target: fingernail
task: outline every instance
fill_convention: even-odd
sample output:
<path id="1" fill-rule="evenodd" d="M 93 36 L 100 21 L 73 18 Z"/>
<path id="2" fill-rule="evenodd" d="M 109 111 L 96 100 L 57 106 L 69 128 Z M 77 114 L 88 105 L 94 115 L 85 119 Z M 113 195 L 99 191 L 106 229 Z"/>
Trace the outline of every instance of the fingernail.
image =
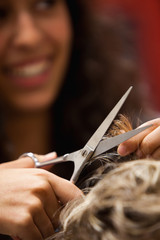
<path id="1" fill-rule="evenodd" d="M 45 155 L 45 159 L 46 161 L 49 160 L 53 159 L 57 157 L 57 153 L 55 152 L 51 152 Z"/>
<path id="2" fill-rule="evenodd" d="M 122 145 L 121 144 L 118 148 L 118 154 L 122 156 L 124 156 L 128 154 L 128 152 L 126 147 Z"/>

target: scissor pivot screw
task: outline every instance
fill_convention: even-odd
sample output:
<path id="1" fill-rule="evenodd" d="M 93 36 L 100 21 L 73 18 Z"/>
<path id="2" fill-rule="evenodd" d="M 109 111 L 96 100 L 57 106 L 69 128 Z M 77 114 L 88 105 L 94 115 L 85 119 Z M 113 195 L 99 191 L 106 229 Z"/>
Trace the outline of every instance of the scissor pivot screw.
<path id="1" fill-rule="evenodd" d="M 88 153 L 85 149 L 83 152 L 82 150 L 82 156 L 85 157 L 86 157 Z"/>

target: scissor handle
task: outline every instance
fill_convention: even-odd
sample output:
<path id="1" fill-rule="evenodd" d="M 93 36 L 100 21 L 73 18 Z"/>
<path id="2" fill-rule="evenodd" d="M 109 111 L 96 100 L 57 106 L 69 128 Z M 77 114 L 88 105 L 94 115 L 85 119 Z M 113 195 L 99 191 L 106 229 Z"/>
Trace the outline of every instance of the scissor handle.
<path id="1" fill-rule="evenodd" d="M 50 165 L 59 163 L 64 162 L 65 162 L 67 157 L 69 154 L 65 154 L 65 155 L 58 157 L 54 159 L 49 160 L 44 162 L 38 162 L 36 163 L 36 167 L 39 168 Z"/>

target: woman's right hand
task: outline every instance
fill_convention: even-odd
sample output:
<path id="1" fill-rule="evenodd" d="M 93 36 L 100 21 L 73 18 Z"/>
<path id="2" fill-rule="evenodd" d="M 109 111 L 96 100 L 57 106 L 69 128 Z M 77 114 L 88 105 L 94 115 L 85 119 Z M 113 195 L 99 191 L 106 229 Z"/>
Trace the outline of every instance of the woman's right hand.
<path id="1" fill-rule="evenodd" d="M 0 165 L 0 169 L 5 168 L 33 168 L 35 167 L 34 164 L 33 160 L 29 157 L 20 157 L 22 158 L 18 158 L 18 159 L 7 162 L 1 163 Z M 35 155 L 38 159 L 41 163 L 42 162 L 48 161 L 57 157 L 57 156 L 56 152 L 51 152 L 45 155 L 41 155 L 35 154 Z M 45 169 L 50 170 L 48 169 L 52 168 L 53 164 L 51 165 L 46 166 L 42 169 Z"/>
<path id="2" fill-rule="evenodd" d="M 32 168 L 33 169 L 20 168 L 22 169 L 0 169 L 0 233 L 9 235 L 17 237 L 23 240 L 40 240 L 44 239 L 48 237 L 54 233 L 54 226 L 52 220 L 53 216 L 60 206 L 59 202 L 64 204 L 73 199 L 81 195 L 82 195 L 81 191 L 72 183 L 53 174 L 45 170 Z"/>

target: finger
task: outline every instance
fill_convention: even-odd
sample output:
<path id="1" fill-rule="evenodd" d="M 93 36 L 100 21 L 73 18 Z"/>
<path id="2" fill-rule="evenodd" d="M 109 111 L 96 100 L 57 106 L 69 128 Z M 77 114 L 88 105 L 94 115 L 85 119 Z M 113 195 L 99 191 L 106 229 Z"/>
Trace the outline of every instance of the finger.
<path id="1" fill-rule="evenodd" d="M 160 160 L 160 147 L 154 151 L 151 156 L 152 158 L 156 160 Z"/>
<path id="2" fill-rule="evenodd" d="M 26 230 L 25 232 L 26 229 L 25 228 L 22 234 L 21 232 L 18 237 L 19 239 L 24 240 L 44 240 L 44 239 L 38 229 L 36 231 L 32 231 L 31 233 L 30 229 L 27 229 L 27 232 Z"/>
<path id="3" fill-rule="evenodd" d="M 37 213 L 34 217 L 34 221 L 37 227 L 41 233 L 41 235 L 43 236 L 43 240 L 44 239 L 54 234 L 54 229 L 52 223 L 50 219 L 46 213 L 44 209 L 42 209 L 40 213 L 38 211 Z"/>
<path id="4" fill-rule="evenodd" d="M 27 227 L 27 222 L 25 226 L 21 226 L 16 234 L 13 235 L 17 236 L 18 239 L 27 240 L 44 240 L 39 230 L 36 225 L 35 225 L 33 221 L 31 222 L 30 220 L 28 225 Z"/>
<path id="5" fill-rule="evenodd" d="M 14 219 L 12 218 L 12 214 L 11 212 L 7 212 L 9 218 L 8 219 L 8 224 L 6 224 L 6 230 L 5 228 L 3 234 L 5 234 L 13 236 L 13 239 L 28 240 L 43 240 L 42 236 L 39 230 L 35 224 L 33 220 L 33 217 L 31 213 L 27 210 L 27 212 L 23 207 L 21 211 L 21 209 L 17 209 L 19 210 L 17 215 L 14 214 Z"/>
<path id="6" fill-rule="evenodd" d="M 43 162 L 51 160 L 57 157 L 57 153 L 55 152 L 51 152 L 45 155 L 39 155 L 35 154 L 35 155 L 41 163 L 42 162 Z"/>
<path id="7" fill-rule="evenodd" d="M 39 196 L 39 197 L 43 203 L 44 208 L 48 217 L 53 224 L 54 222 L 54 228 L 57 228 L 58 224 L 58 219 L 59 213 L 58 208 L 59 210 L 61 206 L 57 199 L 53 190 L 49 182 L 48 181 L 48 186 L 45 187 L 45 191 L 42 191 Z M 43 193 L 43 197 L 42 195 Z"/>
<path id="8" fill-rule="evenodd" d="M 141 143 L 145 137 L 147 135 L 151 133 L 157 126 L 157 124 L 153 125 L 140 133 L 133 137 L 122 143 L 118 146 L 118 150 L 117 150 L 118 152 L 121 156 L 125 156 L 131 153 L 136 151 L 139 147 Z M 148 122 L 146 123 L 141 125 L 139 128 L 144 126 L 149 125 L 150 122 Z"/>
<path id="9" fill-rule="evenodd" d="M 160 146 L 160 126 L 158 127 L 145 137 L 144 138 L 141 143 L 138 152 L 139 157 L 147 157 L 148 155 L 152 155 L 155 150 Z"/>
<path id="10" fill-rule="evenodd" d="M 22 157 L 14 161 L 9 162 L 1 164 L 0 167 L 1 168 L 33 168 L 35 165 L 31 157 L 25 156 L 26 157 Z M 48 161 L 57 157 L 57 156 L 56 152 L 52 152 L 45 155 L 42 155 L 34 154 L 37 158 L 40 161 L 38 162 L 43 162 Z M 43 167 L 44 169 L 48 170 L 55 164 L 53 164 Z"/>
<path id="11" fill-rule="evenodd" d="M 55 194 L 60 201 L 60 202 L 64 204 L 71 200 L 81 196 L 83 195 L 81 190 L 72 183 L 69 181 L 65 179 L 59 177 L 52 173 L 48 172 L 48 175 L 49 181 Z"/>
<path id="12" fill-rule="evenodd" d="M 28 229 L 33 228 L 32 226 L 34 223 L 34 228 L 38 229 L 39 233 L 40 234 L 42 239 L 43 239 L 53 234 L 54 232 L 54 230 L 50 219 L 46 213 L 44 209 L 43 202 L 43 194 L 39 197 L 35 196 L 39 194 L 37 192 L 35 189 L 34 196 L 36 197 L 32 197 L 32 203 L 29 207 L 27 211 L 28 213 L 29 211 L 29 217 L 25 217 L 24 219 L 24 223 L 22 224 L 23 228 Z M 43 183 L 47 181 L 40 181 L 40 185 L 41 186 L 37 187 L 39 193 L 39 188 L 42 187 L 42 194 L 43 192 L 44 194 L 43 187 L 46 185 Z M 21 238 L 21 235 L 16 234 L 17 236 Z M 48 185 L 49 187 L 49 182 Z"/>
<path id="13" fill-rule="evenodd" d="M 58 201 L 53 188 L 52 187 L 48 179 L 48 172 L 45 170 L 36 169 L 40 177 L 41 174 L 41 177 L 38 182 L 39 183 L 35 185 L 33 192 L 36 197 L 33 204 L 33 199 L 32 202 L 32 208 L 30 211 L 33 213 L 31 214 L 36 214 L 38 211 L 39 213 L 42 208 L 45 210 L 46 214 L 52 223 L 53 219 L 54 221 L 54 227 L 57 228 L 58 222 L 58 215 L 59 213 L 58 208 L 59 210 L 61 206 L 59 202 Z M 63 187 L 61 186 L 60 186 L 61 188 Z"/>
<path id="14" fill-rule="evenodd" d="M 61 206 L 56 197 L 54 192 L 53 191 L 53 190 L 50 185 L 51 190 L 50 188 L 50 193 L 45 197 L 44 202 L 44 206 L 46 213 L 51 221 L 53 221 L 53 218 L 56 218 L 56 214 L 58 214 L 58 209 L 62 208 L 61 207 Z M 54 226 L 57 227 L 57 226 L 58 225 Z"/>

